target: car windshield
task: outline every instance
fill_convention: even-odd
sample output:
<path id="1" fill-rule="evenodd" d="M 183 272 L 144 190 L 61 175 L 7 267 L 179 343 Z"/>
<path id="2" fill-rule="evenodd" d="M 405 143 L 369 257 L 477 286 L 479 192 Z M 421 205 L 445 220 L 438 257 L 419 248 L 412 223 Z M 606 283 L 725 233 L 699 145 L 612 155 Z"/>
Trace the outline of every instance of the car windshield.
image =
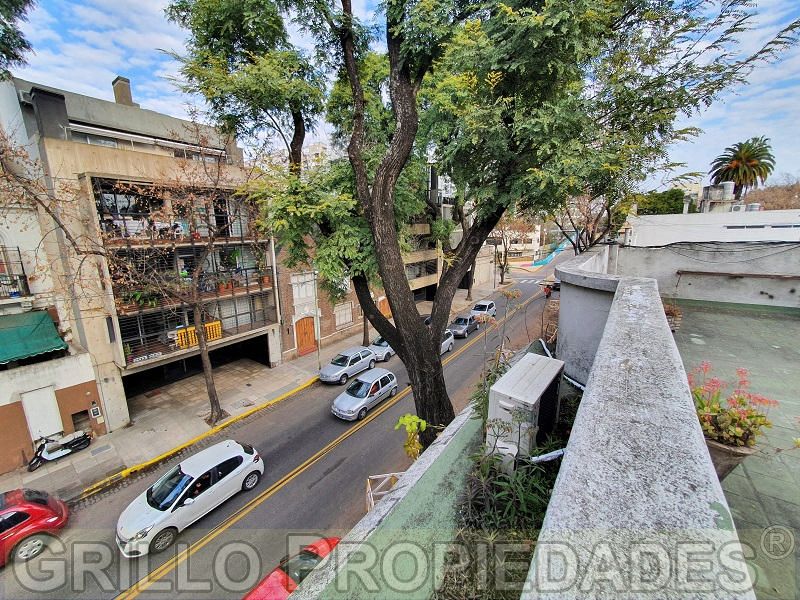
<path id="1" fill-rule="evenodd" d="M 358 398 L 362 398 L 366 397 L 371 384 L 360 380 L 356 380 L 348 386 L 347 391 L 348 395 Z"/>
<path id="2" fill-rule="evenodd" d="M 384 347 L 388 346 L 388 342 L 383 338 L 379 336 L 374 341 L 373 339 L 372 345 L 380 347 Z"/>
<path id="3" fill-rule="evenodd" d="M 178 465 L 166 474 L 147 490 L 146 496 L 148 504 L 154 508 L 163 511 L 167 510 L 187 487 L 192 480 L 192 477 L 183 473 Z"/>
<path id="4" fill-rule="evenodd" d="M 459 325 L 467 325 L 468 323 L 468 319 L 461 317 L 455 319 L 454 324 Z"/>
<path id="5" fill-rule="evenodd" d="M 479 304 L 475 306 L 473 310 L 478 311 L 486 311 L 489 305 Z"/>
<path id="6" fill-rule="evenodd" d="M 349 357 L 342 354 L 338 354 L 331 360 L 331 364 L 338 366 L 347 366 L 349 361 Z"/>
<path id="7" fill-rule="evenodd" d="M 287 575 L 299 585 L 316 566 L 322 559 L 317 555 L 308 551 L 302 551 L 301 553 L 287 560 L 281 567 Z"/>

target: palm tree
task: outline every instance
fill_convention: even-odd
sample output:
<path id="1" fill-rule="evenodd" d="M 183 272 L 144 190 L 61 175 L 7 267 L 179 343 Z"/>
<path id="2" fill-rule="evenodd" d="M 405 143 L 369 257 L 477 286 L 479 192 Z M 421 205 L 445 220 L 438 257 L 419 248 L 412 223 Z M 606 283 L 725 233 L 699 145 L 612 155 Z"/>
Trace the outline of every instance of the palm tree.
<path id="1" fill-rule="evenodd" d="M 762 185 L 774 169 L 774 159 L 768 137 L 761 136 L 751 138 L 744 142 L 737 143 L 730 147 L 726 148 L 724 153 L 719 156 L 712 162 L 710 174 L 712 179 L 712 183 L 716 185 L 726 181 L 733 181 L 735 198 L 737 202 L 750 187 L 757 188 L 760 181 Z"/>

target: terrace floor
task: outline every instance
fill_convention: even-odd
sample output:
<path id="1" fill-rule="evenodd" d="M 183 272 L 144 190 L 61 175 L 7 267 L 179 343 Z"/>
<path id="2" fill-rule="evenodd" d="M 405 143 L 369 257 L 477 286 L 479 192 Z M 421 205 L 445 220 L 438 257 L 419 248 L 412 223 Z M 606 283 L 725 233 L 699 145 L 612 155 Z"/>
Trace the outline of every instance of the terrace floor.
<path id="1" fill-rule="evenodd" d="M 735 368 L 744 367 L 750 371 L 751 391 L 779 401 L 779 406 L 770 409 L 769 417 L 774 425 L 759 442 L 759 451 L 734 470 L 722 483 L 741 541 L 752 548 L 754 555 L 751 563 L 759 600 L 800 598 L 800 449 L 792 449 L 793 439 L 800 436 L 800 309 L 783 309 L 750 305 L 688 301 L 678 301 L 684 317 L 675 338 L 685 366 L 689 370 L 705 360 L 713 364 L 713 373 L 728 383 L 736 380 Z"/>

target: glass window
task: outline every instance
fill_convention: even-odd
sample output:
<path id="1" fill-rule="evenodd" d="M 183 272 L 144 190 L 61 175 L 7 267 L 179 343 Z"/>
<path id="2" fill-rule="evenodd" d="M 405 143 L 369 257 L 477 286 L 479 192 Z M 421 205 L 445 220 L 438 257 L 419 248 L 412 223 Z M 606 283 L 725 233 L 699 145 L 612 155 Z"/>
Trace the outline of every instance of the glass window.
<path id="1" fill-rule="evenodd" d="M 361 359 L 361 354 L 359 353 L 352 357 L 349 362 L 349 365 L 352 366 L 358 363 Z"/>
<path id="2" fill-rule="evenodd" d="M 380 379 L 380 383 L 381 387 L 385 387 L 385 386 L 389 385 L 390 381 L 391 381 L 388 375 L 385 375 Z"/>
<path id="3" fill-rule="evenodd" d="M 309 551 L 304 551 L 288 560 L 281 567 L 287 575 L 298 584 L 302 582 L 321 560 L 321 557 Z"/>
<path id="4" fill-rule="evenodd" d="M 336 366 L 347 366 L 348 364 L 348 357 L 344 355 L 340 354 L 336 356 L 331 360 L 331 364 L 332 364 Z"/>
<path id="5" fill-rule="evenodd" d="M 388 347 L 388 341 L 387 341 L 383 338 L 379 336 L 379 337 L 372 341 L 372 345 L 380 347 Z"/>
<path id="6" fill-rule="evenodd" d="M 454 320 L 455 324 L 460 325 L 465 325 L 469 323 L 468 319 L 461 317 L 459 317 Z"/>
<path id="7" fill-rule="evenodd" d="M 220 480 L 232 473 L 237 468 L 242 464 L 243 460 L 242 456 L 237 456 L 227 460 L 220 464 L 216 467 L 217 471 L 217 480 Z"/>
<path id="8" fill-rule="evenodd" d="M 356 380 L 348 386 L 347 391 L 348 395 L 358 398 L 365 398 L 370 387 L 369 383 L 360 380 Z"/>
<path id="9" fill-rule="evenodd" d="M 28 513 L 20 511 L 16 511 L 11 513 L 10 513 L 3 516 L 0 521 L 0 533 L 5 532 L 18 525 L 26 521 L 29 517 Z"/>
<path id="10" fill-rule="evenodd" d="M 167 510 L 192 481 L 192 477 L 183 473 L 179 465 L 168 472 L 151 487 L 147 490 L 146 497 L 149 505 L 161 511 Z"/>
<path id="11" fill-rule="evenodd" d="M 206 491 L 215 483 L 212 477 L 212 473 L 217 467 L 214 468 L 198 477 L 184 495 L 184 500 L 187 498 L 196 498 Z"/>

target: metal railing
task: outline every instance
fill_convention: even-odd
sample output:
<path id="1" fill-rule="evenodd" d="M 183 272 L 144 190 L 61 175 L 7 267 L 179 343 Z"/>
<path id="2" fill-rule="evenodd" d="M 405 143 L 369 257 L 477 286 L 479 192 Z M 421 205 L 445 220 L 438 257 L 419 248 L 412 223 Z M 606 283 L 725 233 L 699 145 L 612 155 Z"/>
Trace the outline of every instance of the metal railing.
<path id="1" fill-rule="evenodd" d="M 20 252 L 18 247 L 12 247 L 0 246 L 0 299 L 22 297 L 31 295 Z"/>
<path id="2" fill-rule="evenodd" d="M 132 366 L 196 346 L 193 309 L 185 305 L 168 308 L 159 308 L 134 314 L 119 314 L 119 322 L 124 355 L 128 366 Z M 274 297 L 271 291 L 225 298 L 217 298 L 204 303 L 204 321 L 208 339 L 211 343 L 230 336 L 254 330 L 277 322 L 277 312 Z"/>
<path id="3" fill-rule="evenodd" d="M 438 261 L 434 259 L 421 262 L 406 264 L 405 269 L 406 275 L 408 280 L 411 280 L 435 274 L 438 272 Z"/>
<path id="4" fill-rule="evenodd" d="M 215 223 L 206 222 L 201 218 L 196 219 L 193 228 L 188 218 L 145 212 L 128 212 L 116 214 L 106 214 L 100 217 L 101 230 L 109 240 L 127 240 L 133 243 L 145 241 L 166 241 L 189 242 L 213 237 L 221 240 L 233 238 L 244 238 L 254 235 L 254 230 L 249 224 L 246 216 L 225 214 L 215 215 Z"/>

